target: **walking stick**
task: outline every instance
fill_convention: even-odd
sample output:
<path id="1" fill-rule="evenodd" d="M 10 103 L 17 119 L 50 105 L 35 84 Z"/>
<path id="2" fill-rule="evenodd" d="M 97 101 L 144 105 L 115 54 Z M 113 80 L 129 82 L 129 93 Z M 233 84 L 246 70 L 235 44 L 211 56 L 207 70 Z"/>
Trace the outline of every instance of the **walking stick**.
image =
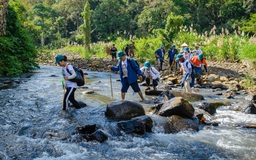
<path id="1" fill-rule="evenodd" d="M 112 79 L 111 70 L 109 75 L 110 77 L 110 82 L 111 92 L 111 96 L 113 100 L 113 90 L 112 83 Z"/>

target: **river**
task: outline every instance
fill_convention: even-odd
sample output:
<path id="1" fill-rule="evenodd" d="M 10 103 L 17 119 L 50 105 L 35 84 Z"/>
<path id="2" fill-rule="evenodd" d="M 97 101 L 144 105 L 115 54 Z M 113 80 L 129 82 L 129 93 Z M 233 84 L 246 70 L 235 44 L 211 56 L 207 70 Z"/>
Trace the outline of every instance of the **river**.
<path id="1" fill-rule="evenodd" d="M 185 132 L 174 134 L 164 134 L 158 126 L 153 126 L 153 132 L 144 135 L 128 134 L 122 133 L 118 135 L 109 132 L 109 139 L 102 143 L 95 141 L 80 140 L 78 134 L 73 134 L 77 126 L 96 124 L 106 130 L 116 125 L 116 122 L 107 119 L 104 114 L 106 108 L 106 104 L 110 102 L 120 100 L 120 88 L 119 75 L 112 73 L 113 93 L 113 100 L 111 96 L 109 73 L 105 72 L 101 72 L 85 71 L 88 73 L 86 83 L 89 89 L 94 90 L 95 94 L 83 94 L 87 89 L 78 89 L 76 92 L 76 99 L 85 102 L 88 106 L 81 109 L 75 109 L 71 108 L 66 112 L 61 112 L 63 92 L 61 81 L 61 76 L 60 67 L 50 66 L 42 66 L 29 78 L 20 79 L 23 82 L 15 87 L 0 90 L 0 133 L 1 137 L 0 142 L 0 159 L 7 160 L 15 159 L 22 160 L 85 160 L 89 159 L 94 160 L 156 160 L 174 159 L 181 160 L 194 159 L 198 160 L 205 159 L 222 159 L 252 160 L 256 159 L 256 130 L 243 128 L 235 125 L 241 123 L 256 123 L 256 115 L 247 115 L 236 109 L 245 104 L 244 94 L 231 101 L 231 105 L 218 107 L 216 115 L 211 118 L 215 121 L 220 122 L 220 126 L 209 129 L 203 129 L 196 133 L 189 133 Z M 130 89 L 125 99 L 139 102 L 139 96 Z M 207 101 L 208 99 L 217 100 L 216 96 L 211 96 L 212 92 L 202 89 Z M 151 115 L 153 120 L 159 120 L 159 117 Z M 150 106 L 147 104 L 142 104 L 146 109 Z"/>

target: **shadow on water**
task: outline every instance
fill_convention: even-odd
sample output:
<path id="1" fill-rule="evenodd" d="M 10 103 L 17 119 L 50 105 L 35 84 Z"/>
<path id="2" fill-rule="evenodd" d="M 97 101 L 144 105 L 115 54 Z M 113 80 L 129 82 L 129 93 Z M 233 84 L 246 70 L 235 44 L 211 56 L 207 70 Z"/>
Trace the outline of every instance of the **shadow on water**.
<path id="1" fill-rule="evenodd" d="M 105 116 L 106 105 L 110 102 L 112 102 L 109 78 L 109 74 L 100 72 L 88 72 L 86 85 L 89 89 L 78 89 L 76 93 L 77 100 L 85 102 L 88 106 L 80 109 L 69 108 L 66 112 L 61 111 L 63 92 L 59 67 L 42 66 L 40 70 L 27 81 L 15 88 L 10 88 L 5 90 L 1 90 L 0 95 L 1 106 L 0 107 L 0 159 L 35 159 L 39 160 L 60 159 L 100 159 L 104 160 L 111 159 L 116 160 L 125 159 L 129 160 L 162 159 L 248 159 L 255 159 L 256 150 L 255 130 L 243 129 L 231 126 L 225 124 L 241 122 L 245 115 L 239 112 L 232 110 L 226 106 L 221 106 L 215 116 L 217 121 L 222 121 L 220 127 L 202 131 L 193 134 L 184 132 L 175 134 L 164 134 L 159 126 L 153 126 L 153 133 L 148 133 L 144 135 L 126 134 L 116 128 L 116 122 L 108 119 Z M 88 142 L 76 133 L 76 127 L 91 124 L 97 124 L 98 127 L 108 133 L 109 139 L 103 143 L 92 141 Z M 114 73 L 112 77 L 114 101 L 120 100 L 120 91 L 121 83 L 116 81 L 120 76 Z M 139 102 L 139 96 L 134 94 L 130 88 L 125 98 Z M 255 123 L 255 115 L 249 115 L 247 120 Z M 88 90 L 93 90 L 94 94 L 82 94 Z M 206 95 L 212 94 L 203 89 L 202 93 Z M 151 115 L 153 120 L 161 121 L 158 118 Z M 146 109 L 148 104 L 142 104 Z M 213 99 L 210 97 L 207 100 Z"/>

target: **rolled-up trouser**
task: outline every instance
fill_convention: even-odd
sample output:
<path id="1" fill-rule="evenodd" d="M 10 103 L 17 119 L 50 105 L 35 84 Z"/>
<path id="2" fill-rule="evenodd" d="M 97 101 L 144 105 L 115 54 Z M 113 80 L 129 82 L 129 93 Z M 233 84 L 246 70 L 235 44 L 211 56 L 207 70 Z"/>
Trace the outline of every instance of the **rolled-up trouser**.
<path id="1" fill-rule="evenodd" d="M 153 79 L 153 83 L 152 81 L 153 86 L 158 86 L 158 79 Z M 149 87 L 150 83 L 150 78 L 146 78 L 146 83 Z"/>
<path id="2" fill-rule="evenodd" d="M 73 105 L 75 108 L 79 108 L 80 107 L 79 103 L 75 100 L 74 95 L 74 94 L 76 90 L 76 88 L 68 87 L 67 86 L 66 90 L 63 100 L 63 108 L 61 109 L 65 110 L 66 110 L 66 109 L 68 105 L 68 101 L 70 101 Z"/>

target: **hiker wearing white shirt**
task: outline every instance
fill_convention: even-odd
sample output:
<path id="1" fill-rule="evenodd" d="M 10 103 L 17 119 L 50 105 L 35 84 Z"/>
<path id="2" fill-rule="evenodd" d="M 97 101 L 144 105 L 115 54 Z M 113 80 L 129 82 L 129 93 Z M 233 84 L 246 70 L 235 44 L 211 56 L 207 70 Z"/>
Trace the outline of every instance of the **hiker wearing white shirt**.
<path id="1" fill-rule="evenodd" d="M 177 61 L 178 61 L 182 64 L 183 68 L 183 76 L 181 84 L 181 87 L 185 86 L 184 87 L 185 92 L 190 92 L 191 94 L 190 82 L 192 71 L 192 66 L 190 62 L 190 60 L 187 60 L 185 59 L 183 54 L 178 54 L 176 60 Z"/>
<path id="2" fill-rule="evenodd" d="M 196 45 L 195 48 L 196 49 L 192 51 L 193 55 L 196 56 L 202 53 L 203 53 L 201 49 L 199 49 L 199 45 Z"/>
<path id="3" fill-rule="evenodd" d="M 153 87 L 153 88 L 155 91 L 158 84 L 160 72 L 153 67 L 151 67 L 150 62 L 147 61 L 143 64 L 145 65 L 141 68 L 140 69 L 143 74 L 143 80 L 146 80 L 147 87 L 146 90 L 150 90 L 150 81 L 152 81 Z"/>

